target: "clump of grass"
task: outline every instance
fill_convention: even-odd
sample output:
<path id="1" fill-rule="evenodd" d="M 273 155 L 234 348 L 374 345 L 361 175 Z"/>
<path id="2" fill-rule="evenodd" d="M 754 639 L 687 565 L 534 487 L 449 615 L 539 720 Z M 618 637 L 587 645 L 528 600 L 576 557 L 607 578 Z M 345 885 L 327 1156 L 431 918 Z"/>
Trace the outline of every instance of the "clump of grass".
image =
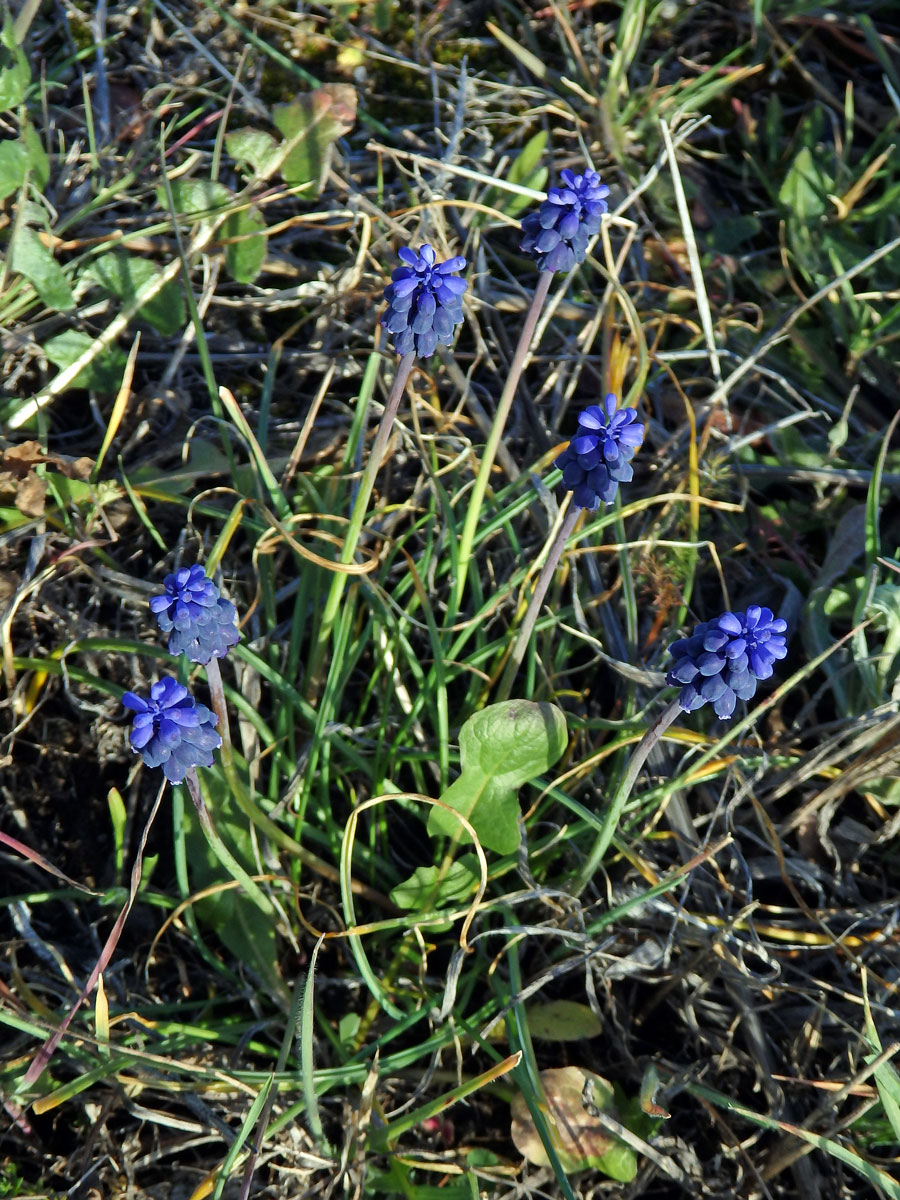
<path id="1" fill-rule="evenodd" d="M 277 12 L 235 14 L 209 3 L 192 31 L 166 9 L 131 24 L 114 4 L 89 45 L 29 5 L 2 36 L 7 228 L 0 293 L 6 352 L 1 476 L 0 627 L 5 689 L 3 848 L 10 957 L 2 972 L 9 1187 L 110 1186 L 121 1169 L 147 1191 L 176 1168 L 196 1194 L 351 1187 L 360 1194 L 587 1194 L 617 1178 L 630 1194 L 850 1194 L 861 1186 L 900 1196 L 882 1139 L 897 1141 L 892 936 L 898 653 L 894 427 L 883 403 L 893 364 L 895 65 L 877 35 L 878 12 L 826 21 L 786 5 L 715 19 L 627 3 L 608 27 L 590 5 L 407 17 L 385 5 L 306 6 L 327 40 L 343 21 L 381 98 L 372 112 L 325 51 L 308 75 Z M 167 571 L 202 561 L 240 617 L 241 640 L 209 679 L 225 752 L 146 821 L 157 784 L 126 748 L 119 698 L 168 673 L 202 688 L 200 669 L 170 657 L 148 627 L 146 603 Z M 641 742 L 660 714 L 669 643 L 700 621 L 766 604 L 797 629 L 779 682 L 725 727 L 706 709 Z M 455 342 L 399 371 L 376 327 L 396 250 L 425 243 L 469 259 L 465 320 Z M 610 213 L 581 265 L 544 276 L 525 338 L 520 337 L 538 274 L 520 249 L 519 219 L 567 169 L 593 162 L 611 185 Z M 556 461 L 581 412 L 609 392 L 637 410 L 648 434 L 619 498 L 566 518 Z M 139 61 L 147 100 L 132 126 L 115 125 L 122 61 Z M 559 1071 L 583 1072 L 584 1090 L 568 1115 L 546 1095 Z M 574 1161 L 553 1123 L 585 1121 L 593 1141 Z M 523 1104 L 534 1129 L 526 1163 L 509 1138 Z M 258 94 L 275 68 L 283 108 L 268 112 Z M 162 30 L 168 42 L 165 74 L 147 49 Z"/>

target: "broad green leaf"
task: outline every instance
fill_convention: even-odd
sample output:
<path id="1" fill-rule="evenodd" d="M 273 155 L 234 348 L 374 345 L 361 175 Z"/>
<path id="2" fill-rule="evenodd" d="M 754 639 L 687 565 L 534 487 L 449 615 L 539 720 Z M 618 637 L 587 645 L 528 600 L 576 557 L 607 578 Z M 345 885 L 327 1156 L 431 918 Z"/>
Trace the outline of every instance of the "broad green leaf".
<path id="1" fill-rule="evenodd" d="M 29 152 L 22 140 L 0 142 L 0 201 L 18 191 L 23 184 L 29 164 Z"/>
<path id="2" fill-rule="evenodd" d="M 563 999 L 527 1005 L 526 1010 L 529 1030 L 533 1038 L 552 1041 L 574 1041 L 597 1036 L 602 1032 L 603 1022 L 588 1005 Z"/>
<path id="3" fill-rule="evenodd" d="M 21 47 L 16 43 L 13 30 L 13 22 L 7 13 L 0 35 L 0 112 L 5 112 L 16 107 L 23 101 L 26 90 L 32 79 L 27 57 Z"/>
<path id="4" fill-rule="evenodd" d="M 513 700 L 491 705 L 469 718 L 460 731 L 461 775 L 441 797 L 443 802 L 469 820 L 483 845 L 501 854 L 514 853 L 519 843 L 517 791 L 519 787 L 546 771 L 562 754 L 566 744 L 566 725 L 563 712 L 552 704 Z M 447 834 L 466 842 L 468 836 L 451 814 L 442 809 L 432 808 L 427 828 L 430 834 Z"/>
<path id="5" fill-rule="evenodd" d="M 630 1182 L 637 1173 L 637 1156 L 626 1144 L 607 1131 L 591 1113 L 591 1106 L 619 1120 L 614 1090 L 609 1081 L 589 1070 L 572 1066 L 540 1071 L 540 1078 L 557 1152 L 566 1171 L 576 1172 L 594 1167 L 620 1182 Z M 549 1159 L 523 1096 L 519 1093 L 513 1099 L 511 1109 L 512 1120 L 511 1137 L 517 1149 L 531 1164 L 549 1167 Z"/>
<path id="6" fill-rule="evenodd" d="M 48 248 L 43 244 L 36 231 L 28 227 L 22 227 L 17 231 L 12 251 L 11 266 L 13 271 L 25 277 L 34 287 L 43 303 L 47 308 L 60 312 L 72 310 L 75 302 L 69 282 Z"/>
<path id="7" fill-rule="evenodd" d="M 824 174 L 808 146 L 803 146 L 797 154 L 779 191 L 778 199 L 801 223 L 814 222 L 823 216 L 828 207 L 827 195 L 833 185 L 831 179 Z"/>
<path id="8" fill-rule="evenodd" d="M 355 89 L 346 84 L 328 84 L 297 98 L 292 102 L 275 106 L 273 113 L 273 122 L 285 138 L 282 174 L 289 186 L 311 185 L 309 195 L 316 197 L 321 192 L 330 165 L 334 141 L 352 129 L 356 118 L 357 96 Z"/>
<path id="9" fill-rule="evenodd" d="M 171 187 L 174 206 L 177 213 L 186 217 L 194 217 L 214 215 L 226 208 L 233 197 L 229 188 L 219 182 L 206 179 L 180 179 L 172 182 Z M 164 188 L 157 188 L 157 197 L 162 207 L 167 207 L 167 200 Z"/>
<path id="10" fill-rule="evenodd" d="M 61 505 L 68 507 L 75 505 L 107 505 L 122 497 L 123 493 L 121 486 L 113 480 L 103 480 L 94 484 L 75 478 L 70 478 L 57 472 L 47 470 L 45 479 Z"/>
<path id="11" fill-rule="evenodd" d="M 418 911 L 434 909 L 466 901 L 472 896 L 477 886 L 480 875 L 477 858 L 474 854 L 467 854 L 451 864 L 442 877 L 441 868 L 434 866 L 417 868 L 410 878 L 393 888 L 390 894 L 392 901 L 400 908 Z"/>
<path id="12" fill-rule="evenodd" d="M 70 386 L 89 389 L 109 394 L 116 394 L 121 384 L 128 356 L 116 346 L 102 352 L 81 370 Z M 93 343 L 94 339 L 79 331 L 69 330 L 50 339 L 44 343 L 44 350 L 49 360 L 60 369 L 64 369 L 76 361 Z"/>
<path id="13" fill-rule="evenodd" d="M 353 1012 L 348 1012 L 341 1017 L 338 1024 L 338 1037 L 342 1044 L 351 1048 L 361 1023 L 361 1018 L 360 1014 Z"/>
<path id="14" fill-rule="evenodd" d="M 222 236 L 226 241 L 226 269 L 233 280 L 240 283 L 252 283 L 261 271 L 266 255 L 267 246 L 266 223 L 258 209 L 251 207 L 239 211 L 230 216 L 223 225 Z"/>
<path id="15" fill-rule="evenodd" d="M 156 265 L 148 260 L 120 250 L 113 250 L 95 259 L 86 273 L 108 292 L 127 304 L 131 304 L 141 289 L 160 273 Z M 164 335 L 173 335 L 183 327 L 186 319 L 184 299 L 178 283 L 171 281 L 139 309 L 139 315 Z"/>
<path id="16" fill-rule="evenodd" d="M 278 168 L 285 152 L 285 147 L 267 132 L 253 128 L 243 128 L 227 133 L 225 139 L 226 148 L 239 167 L 245 165 L 249 166 L 253 175 L 261 179 L 266 179 Z"/>
<path id="17" fill-rule="evenodd" d="M 762 231 L 762 223 L 756 215 L 747 214 L 731 218 L 727 217 L 719 219 L 713 227 L 711 238 L 713 247 L 720 253 L 730 253 L 753 238 Z"/>

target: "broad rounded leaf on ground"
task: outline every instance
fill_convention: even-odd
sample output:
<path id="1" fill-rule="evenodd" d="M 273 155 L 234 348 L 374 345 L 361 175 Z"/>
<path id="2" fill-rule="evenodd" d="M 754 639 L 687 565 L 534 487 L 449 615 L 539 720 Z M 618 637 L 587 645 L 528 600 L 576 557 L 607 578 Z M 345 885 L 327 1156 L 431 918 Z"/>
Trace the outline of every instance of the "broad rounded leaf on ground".
<path id="1" fill-rule="evenodd" d="M 272 120 L 285 139 L 284 155 L 281 167 L 282 175 L 289 186 L 311 185 L 307 194 L 315 198 L 321 191 L 330 166 L 334 142 L 352 129 L 356 121 L 357 93 L 351 85 L 337 83 L 324 85 L 309 93 L 299 96 L 292 102 L 275 106 Z"/>
<path id="2" fill-rule="evenodd" d="M 20 106 L 31 80 L 31 72 L 27 57 L 21 45 L 17 43 L 12 20 L 7 13 L 0 34 L 0 113 Z"/>
<path id="3" fill-rule="evenodd" d="M 450 905 L 457 905 L 470 899 L 476 890 L 480 876 L 477 857 L 473 854 L 467 854 L 450 864 L 446 870 L 438 866 L 427 866 L 416 868 L 411 877 L 392 889 L 389 897 L 398 907 L 416 911 L 427 911 Z"/>
<path id="4" fill-rule="evenodd" d="M 527 1022 L 530 1034 L 534 1039 L 564 1042 L 596 1037 L 603 1031 L 603 1021 L 588 1005 L 564 999 L 526 1005 Z"/>
<path id="5" fill-rule="evenodd" d="M 238 164 L 248 166 L 252 175 L 259 179 L 267 179 L 279 166 L 284 154 L 284 148 L 272 135 L 263 130 L 248 127 L 231 131 L 226 134 L 225 141 L 227 151 Z"/>
<path id="6" fill-rule="evenodd" d="M 571 1066 L 540 1071 L 540 1081 L 545 1094 L 548 1122 L 555 1137 L 555 1147 L 565 1170 L 574 1172 L 592 1168 L 598 1169 L 618 1180 L 627 1182 L 635 1177 L 637 1168 L 636 1156 L 631 1149 L 602 1126 L 589 1110 L 592 1105 L 618 1120 L 613 1088 L 608 1080 L 586 1069 Z M 522 1094 L 518 1092 L 511 1104 L 511 1137 L 516 1147 L 526 1160 L 536 1166 L 550 1166 L 550 1161 Z"/>
<path id="7" fill-rule="evenodd" d="M 491 705 L 469 718 L 460 730 L 461 775 L 440 798 L 444 803 L 467 818 L 484 846 L 501 854 L 514 853 L 519 843 L 518 789 L 544 772 L 560 758 L 565 748 L 567 737 L 565 717 L 560 709 L 550 703 L 512 700 Z M 428 830 L 431 835 L 445 834 L 467 841 L 469 836 L 452 814 L 441 808 L 433 808 L 429 817 Z"/>
<path id="8" fill-rule="evenodd" d="M 29 155 L 27 146 L 20 140 L 0 142 L 0 200 L 16 192 L 23 184 L 29 165 Z"/>
<path id="9" fill-rule="evenodd" d="M 266 222 L 259 210 L 252 206 L 231 214 L 224 224 L 222 236 L 226 241 L 226 268 L 231 278 L 237 283 L 252 283 L 260 273 L 266 257 L 267 247 Z"/>
<path id="10" fill-rule="evenodd" d="M 71 287 L 61 268 L 36 231 L 28 227 L 22 227 L 16 231 L 11 258 L 12 270 L 27 279 L 34 287 L 44 305 L 48 308 L 58 312 L 71 310 L 75 303 Z"/>
<path id="11" fill-rule="evenodd" d="M 118 298 L 125 305 L 131 305 L 142 290 L 160 274 L 159 268 L 147 259 L 116 250 L 100 255 L 91 265 L 88 273 L 104 290 Z M 186 320 L 185 306 L 180 284 L 170 281 L 143 304 L 137 314 L 165 336 L 175 335 L 184 325 Z"/>
<path id="12" fill-rule="evenodd" d="M 85 388 L 113 395 L 117 392 L 123 379 L 127 358 L 126 354 L 118 346 L 111 346 L 102 351 L 83 368 L 68 387 L 73 388 Z M 72 365 L 96 341 L 88 335 L 77 330 L 69 330 L 45 341 L 43 349 L 48 359 L 62 370 Z"/>

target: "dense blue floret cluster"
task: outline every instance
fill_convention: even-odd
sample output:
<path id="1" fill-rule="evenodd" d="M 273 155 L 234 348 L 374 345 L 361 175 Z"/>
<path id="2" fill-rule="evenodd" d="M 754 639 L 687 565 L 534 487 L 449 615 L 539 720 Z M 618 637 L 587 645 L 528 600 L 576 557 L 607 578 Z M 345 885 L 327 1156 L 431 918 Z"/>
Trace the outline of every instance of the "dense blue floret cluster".
<path id="1" fill-rule="evenodd" d="M 141 753 L 144 763 L 150 767 L 161 766 L 166 777 L 171 783 L 181 783 L 188 770 L 200 765 L 211 766 L 213 762 L 213 751 L 221 745 L 221 738 L 215 728 L 217 717 L 207 706 L 196 703 L 185 687 L 169 676 L 151 685 L 149 700 L 131 692 L 125 692 L 122 704 L 135 712 L 130 737 L 133 751 Z"/>
<path id="2" fill-rule="evenodd" d="M 437 264 L 434 248 L 424 243 L 417 252 L 405 247 L 399 249 L 399 256 L 405 265 L 393 270 L 391 283 L 383 293 L 389 306 L 381 318 L 381 325 L 392 334 L 394 348 L 401 357 L 413 351 L 420 358 L 432 357 L 438 344 L 449 345 L 456 325 L 463 321 L 462 298 L 468 284 L 455 273 L 465 268 L 466 260 L 460 255 Z"/>
<path id="3" fill-rule="evenodd" d="M 600 176 L 590 169 L 578 175 L 565 168 L 560 174 L 564 186 L 549 189 L 547 198 L 536 211 L 527 215 L 522 222 L 523 238 L 519 247 L 535 260 L 540 271 L 567 271 L 584 261 L 589 240 L 599 231 L 603 214 L 609 209 L 606 200 L 610 189 L 600 182 Z"/>
<path id="4" fill-rule="evenodd" d="M 674 663 L 666 678 L 667 684 L 681 687 L 679 702 L 684 711 L 693 711 L 711 702 L 719 718 L 727 719 L 732 716 L 738 699 L 746 701 L 754 696 L 758 681 L 771 677 L 775 660 L 783 659 L 787 652 L 785 636 L 787 625 L 783 619 L 775 618 L 770 608 L 750 605 L 744 613 L 726 612 L 713 620 L 699 624 L 691 637 L 676 641 L 669 649 Z"/>
<path id="5" fill-rule="evenodd" d="M 164 593 L 150 599 L 150 609 L 156 616 L 161 632 L 169 634 L 168 650 L 174 655 L 185 654 L 190 661 L 206 664 L 214 657 L 223 657 L 240 639 L 236 625 L 237 615 L 234 605 L 221 597 L 217 587 L 206 575 L 199 564 L 189 567 L 182 568 L 164 578 Z"/>
<path id="6" fill-rule="evenodd" d="M 609 504 L 614 499 L 619 483 L 631 481 L 633 474 L 630 459 L 643 440 L 644 426 L 637 419 L 637 412 L 631 408 L 616 409 L 617 397 L 611 393 L 606 396 L 603 406 L 591 405 L 578 417 L 578 432 L 554 464 L 563 471 L 563 485 L 573 492 L 573 504 L 594 512 L 600 503 Z"/>

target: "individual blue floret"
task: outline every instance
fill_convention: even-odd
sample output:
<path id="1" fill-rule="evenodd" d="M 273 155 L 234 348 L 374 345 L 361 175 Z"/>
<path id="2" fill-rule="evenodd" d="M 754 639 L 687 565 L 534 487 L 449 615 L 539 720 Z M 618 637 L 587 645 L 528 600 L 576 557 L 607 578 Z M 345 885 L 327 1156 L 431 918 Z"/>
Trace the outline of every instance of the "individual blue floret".
<path id="1" fill-rule="evenodd" d="M 750 605 L 745 612 L 729 612 L 697 626 L 692 636 L 674 642 L 668 650 L 674 662 L 666 678 L 667 684 L 681 688 L 678 700 L 682 709 L 689 712 L 711 702 L 719 718 L 727 719 L 732 716 L 738 699 L 746 701 L 753 697 L 759 681 L 773 675 L 774 663 L 787 655 L 785 635 L 788 626 L 784 619 L 775 618 L 770 608 Z"/>
<path id="2" fill-rule="evenodd" d="M 593 511 L 602 503 L 611 504 L 621 483 L 630 481 L 634 475 L 629 461 L 643 441 L 644 427 L 637 419 L 637 412 L 632 408 L 616 409 L 617 397 L 611 393 L 606 396 L 603 406 L 591 405 L 578 416 L 578 433 L 553 463 L 563 471 L 563 485 L 573 492 L 573 502 L 575 506 Z"/>
<path id="3" fill-rule="evenodd" d="M 199 564 L 177 570 L 164 578 L 164 593 L 150 598 L 150 609 L 155 614 L 161 631 L 169 635 L 168 649 L 172 655 L 185 654 L 190 661 L 206 664 L 214 657 L 223 657 L 239 640 L 236 609 L 232 603 L 222 598 L 215 584 L 208 578 Z"/>
<path id="4" fill-rule="evenodd" d="M 589 241 L 599 231 L 603 214 L 609 209 L 606 200 L 610 189 L 600 182 L 600 176 L 591 169 L 577 175 L 565 168 L 560 174 L 564 186 L 549 188 L 547 200 L 522 220 L 523 237 L 519 248 L 534 259 L 541 272 L 567 271 L 584 261 Z"/>
<path id="5" fill-rule="evenodd" d="M 189 770 L 199 765 L 212 766 L 213 751 L 222 745 L 222 740 L 215 728 L 217 717 L 211 710 L 195 701 L 184 686 L 171 677 L 165 677 L 151 686 L 149 700 L 131 691 L 123 695 L 123 705 L 135 712 L 129 739 L 133 750 L 141 754 L 145 764 L 150 767 L 161 766 L 166 777 L 171 783 L 181 783 Z"/>
<path id="6" fill-rule="evenodd" d="M 437 264 L 434 248 L 424 243 L 418 253 L 405 246 L 398 251 L 404 265 L 392 271 L 392 281 L 383 294 L 389 306 L 381 318 L 381 325 L 392 334 L 394 348 L 401 357 L 413 351 L 419 358 L 430 358 L 439 344 L 450 345 L 456 325 L 463 321 L 462 298 L 468 284 L 455 273 L 465 268 L 466 260 L 460 255 Z"/>

